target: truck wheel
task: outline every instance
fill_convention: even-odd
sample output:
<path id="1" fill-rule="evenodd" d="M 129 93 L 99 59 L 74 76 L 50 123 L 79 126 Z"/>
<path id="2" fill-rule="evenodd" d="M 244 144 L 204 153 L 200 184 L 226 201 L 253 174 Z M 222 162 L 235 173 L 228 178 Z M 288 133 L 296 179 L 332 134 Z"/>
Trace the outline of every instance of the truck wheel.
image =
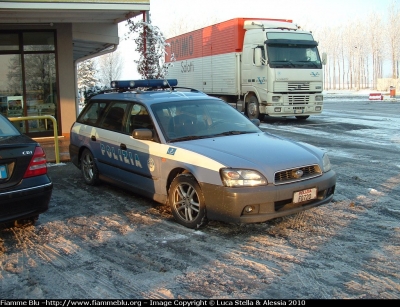
<path id="1" fill-rule="evenodd" d="M 246 112 L 249 119 L 260 119 L 259 104 L 257 97 L 255 95 L 251 95 L 248 99 L 246 105 Z M 264 116 L 265 115 L 261 116 L 264 117 Z"/>
<path id="2" fill-rule="evenodd" d="M 186 227 L 193 229 L 197 229 L 207 224 L 205 202 L 203 194 L 199 185 L 193 176 L 189 174 L 181 174 L 176 177 L 171 184 L 168 194 L 168 200 L 171 207 L 172 214 L 177 222 Z"/>
<path id="3" fill-rule="evenodd" d="M 306 116 L 294 116 L 299 120 L 305 120 L 310 116 L 308 115 Z"/>

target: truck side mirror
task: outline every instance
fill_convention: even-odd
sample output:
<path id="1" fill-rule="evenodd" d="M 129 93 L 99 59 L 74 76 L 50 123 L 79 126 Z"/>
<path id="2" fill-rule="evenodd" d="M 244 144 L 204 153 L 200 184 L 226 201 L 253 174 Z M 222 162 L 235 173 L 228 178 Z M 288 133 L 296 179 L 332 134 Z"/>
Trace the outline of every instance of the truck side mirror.
<path id="1" fill-rule="evenodd" d="M 254 51 L 254 62 L 255 66 L 259 67 L 262 66 L 263 61 L 262 60 L 262 50 L 259 48 L 255 48 Z"/>
<path id="2" fill-rule="evenodd" d="M 322 64 L 325 65 L 326 65 L 327 61 L 327 54 L 328 53 L 324 52 L 322 54 Z"/>

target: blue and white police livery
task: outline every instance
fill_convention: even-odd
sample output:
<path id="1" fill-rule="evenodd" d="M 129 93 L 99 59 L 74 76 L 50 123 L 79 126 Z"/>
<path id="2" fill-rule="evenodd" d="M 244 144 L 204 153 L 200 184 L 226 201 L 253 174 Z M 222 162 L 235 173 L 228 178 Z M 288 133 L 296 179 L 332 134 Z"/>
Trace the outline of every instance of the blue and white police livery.
<path id="1" fill-rule="evenodd" d="M 259 129 L 257 120 L 251 121 L 222 100 L 208 96 L 198 91 L 178 88 L 176 80 L 140 80 L 136 81 L 112 81 L 113 91 L 93 96 L 71 128 L 70 160 L 81 170 L 85 183 L 92 185 L 107 181 L 153 199 L 161 203 L 168 203 L 176 220 L 188 228 L 198 228 L 210 220 L 246 223 L 263 222 L 273 218 L 296 213 L 331 201 L 335 191 L 336 176 L 325 153 L 313 146 L 281 138 Z"/>

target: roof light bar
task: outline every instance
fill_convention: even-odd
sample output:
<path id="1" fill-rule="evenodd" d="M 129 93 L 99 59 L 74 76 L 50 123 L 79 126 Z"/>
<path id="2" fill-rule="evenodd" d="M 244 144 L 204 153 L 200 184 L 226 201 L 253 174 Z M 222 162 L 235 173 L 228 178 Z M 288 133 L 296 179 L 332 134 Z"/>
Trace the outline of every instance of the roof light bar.
<path id="1" fill-rule="evenodd" d="M 177 83 L 177 79 L 148 79 L 146 80 L 121 80 L 111 81 L 111 88 L 114 89 L 126 89 L 143 88 L 141 87 L 148 88 L 159 88 L 172 87 L 177 86 L 178 82 Z"/>

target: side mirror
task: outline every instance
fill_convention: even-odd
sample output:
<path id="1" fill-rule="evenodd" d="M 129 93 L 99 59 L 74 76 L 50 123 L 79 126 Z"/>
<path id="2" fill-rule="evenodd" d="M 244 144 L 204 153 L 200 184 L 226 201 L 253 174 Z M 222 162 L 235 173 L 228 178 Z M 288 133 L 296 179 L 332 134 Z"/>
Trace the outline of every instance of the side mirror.
<path id="1" fill-rule="evenodd" d="M 325 65 L 327 64 L 327 54 L 328 53 L 324 52 L 322 54 L 322 64 Z"/>
<path id="2" fill-rule="evenodd" d="M 132 133 L 132 137 L 136 139 L 145 140 L 152 140 L 153 138 L 153 134 L 152 130 L 143 128 L 139 128 L 141 129 L 134 129 Z"/>
<path id="3" fill-rule="evenodd" d="M 255 48 L 254 51 L 254 62 L 255 66 L 259 67 L 262 66 L 263 61 L 262 60 L 262 52 L 260 48 Z"/>

